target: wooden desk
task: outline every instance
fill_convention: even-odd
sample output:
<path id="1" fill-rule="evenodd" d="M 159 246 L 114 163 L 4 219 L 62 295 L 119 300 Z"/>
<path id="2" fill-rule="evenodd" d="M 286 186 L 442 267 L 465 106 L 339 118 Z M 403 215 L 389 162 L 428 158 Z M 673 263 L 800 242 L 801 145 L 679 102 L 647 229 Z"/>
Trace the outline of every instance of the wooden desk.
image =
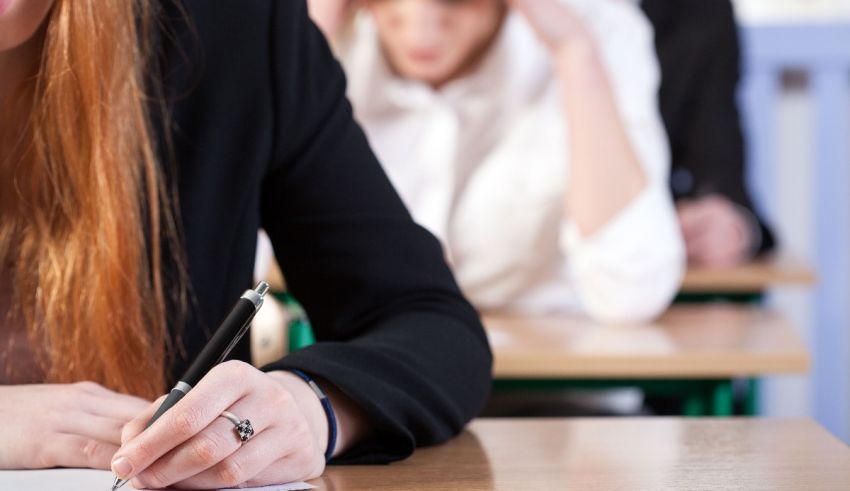
<path id="1" fill-rule="evenodd" d="M 683 414 L 694 416 L 708 415 L 727 416 L 733 413 L 732 379 L 749 378 L 745 394 L 745 414 L 757 414 L 755 377 L 785 373 L 803 373 L 809 369 L 810 362 L 808 350 L 789 322 L 779 314 L 751 305 L 675 305 L 655 323 L 648 325 L 603 325 L 577 316 L 541 316 L 485 315 L 484 322 L 493 351 L 496 388 L 502 390 L 536 388 L 540 389 L 638 387 L 650 395 L 673 396 L 683 399 Z"/>
<path id="2" fill-rule="evenodd" d="M 368 490 L 586 490 L 674 491 L 689 490 L 850 490 L 850 449 L 814 423 L 806 420 L 716 419 L 610 419 L 537 420 L 477 420 L 462 435 L 442 446 L 418 450 L 409 460 L 387 466 L 330 466 L 322 478 L 310 482 L 324 490 L 345 491 Z"/>
<path id="3" fill-rule="evenodd" d="M 810 362 L 807 349 L 787 319 L 777 313 L 750 306 L 726 305 L 678 305 L 673 307 L 657 322 L 649 325 L 601 325 L 581 317 L 547 316 L 485 315 L 484 322 L 494 354 L 494 376 L 501 379 L 532 378 L 586 378 L 605 379 L 666 378 L 732 378 L 784 373 L 802 373 L 808 371 Z"/>
<path id="4" fill-rule="evenodd" d="M 769 288 L 782 285 L 812 286 L 816 281 L 816 276 L 814 272 L 800 261 L 786 256 L 772 256 L 730 269 L 719 269 L 691 268 L 687 271 L 681 287 L 681 292 L 689 294 L 700 293 L 753 293 L 760 292 Z"/>

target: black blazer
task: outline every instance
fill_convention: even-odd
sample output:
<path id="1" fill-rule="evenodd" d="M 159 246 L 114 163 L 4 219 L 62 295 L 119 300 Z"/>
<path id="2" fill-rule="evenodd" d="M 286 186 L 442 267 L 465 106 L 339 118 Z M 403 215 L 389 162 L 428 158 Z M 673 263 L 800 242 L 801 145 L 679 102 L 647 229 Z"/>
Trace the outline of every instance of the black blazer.
<path id="1" fill-rule="evenodd" d="M 744 168 L 744 145 L 736 99 L 736 91 L 740 76 L 740 50 L 733 8 L 729 0 L 643 0 L 642 7 L 654 27 L 656 34 L 656 48 L 662 72 L 662 82 L 659 96 L 661 112 L 670 140 L 672 157 L 671 185 L 675 199 L 718 193 L 750 211 L 757 218 L 762 240 L 756 252 L 764 252 L 774 248 L 774 238 L 769 228 L 755 210 L 745 185 Z"/>
<path id="2" fill-rule="evenodd" d="M 196 355 L 237 297 L 251 285 L 257 229 L 267 230 L 291 291 L 303 303 L 315 330 L 317 344 L 284 357 L 264 369 L 296 368 L 331 381 L 365 410 L 377 428 L 375 435 L 340 457 L 337 462 L 384 462 L 408 456 L 416 446 L 438 443 L 456 434 L 482 408 L 490 388 L 491 353 L 477 313 L 459 292 L 436 238 L 413 222 L 370 149 L 346 99 L 344 74 L 319 31 L 308 18 L 304 0 L 179 0 L 184 12 L 169 0 L 164 0 L 155 42 L 170 120 L 155 119 L 162 161 L 178 195 L 192 297 L 188 323 L 181 335 L 186 353 L 176 352 L 177 361 L 170 373 L 173 381 Z M 235 350 L 234 358 L 249 360 L 249 344 L 246 338 Z"/>

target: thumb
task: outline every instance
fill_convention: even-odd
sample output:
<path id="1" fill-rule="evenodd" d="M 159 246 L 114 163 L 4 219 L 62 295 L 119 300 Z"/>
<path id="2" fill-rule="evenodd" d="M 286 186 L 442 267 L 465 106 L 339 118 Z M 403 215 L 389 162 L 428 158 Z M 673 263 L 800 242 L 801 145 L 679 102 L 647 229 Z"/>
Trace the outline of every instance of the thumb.
<path id="1" fill-rule="evenodd" d="M 121 442 L 122 446 L 127 442 L 139 435 L 145 428 L 148 422 L 167 396 L 168 395 L 163 395 L 148 406 L 144 411 L 123 426 L 121 436 Z"/>

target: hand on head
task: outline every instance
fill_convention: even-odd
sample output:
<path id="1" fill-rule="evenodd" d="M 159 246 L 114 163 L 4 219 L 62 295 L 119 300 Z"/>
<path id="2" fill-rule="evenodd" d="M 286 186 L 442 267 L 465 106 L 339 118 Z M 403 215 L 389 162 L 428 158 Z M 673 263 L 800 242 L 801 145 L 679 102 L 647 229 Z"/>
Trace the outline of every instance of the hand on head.
<path id="1" fill-rule="evenodd" d="M 342 28 L 351 17 L 358 6 L 360 0 L 308 0 L 308 6 L 309 14 L 314 23 L 319 27 L 327 38 L 333 38 Z"/>
<path id="2" fill-rule="evenodd" d="M 524 16 L 544 43 L 555 53 L 568 46 L 577 40 L 585 40 L 590 37 L 582 21 L 570 7 L 558 0 L 507 0 L 507 3 Z"/>
<path id="3" fill-rule="evenodd" d="M 436 86 L 445 82 L 452 76 L 462 72 L 464 66 L 469 65 L 485 50 L 501 25 L 505 3 L 522 14 L 555 56 L 564 49 L 590 39 L 582 21 L 570 8 L 558 0 L 464 0 L 452 2 L 443 0 L 401 0 L 364 2 L 360 0 L 308 0 L 311 17 L 328 38 L 335 37 L 360 6 L 368 7 L 374 17 L 385 52 L 394 68 L 404 77 L 421 80 Z"/>

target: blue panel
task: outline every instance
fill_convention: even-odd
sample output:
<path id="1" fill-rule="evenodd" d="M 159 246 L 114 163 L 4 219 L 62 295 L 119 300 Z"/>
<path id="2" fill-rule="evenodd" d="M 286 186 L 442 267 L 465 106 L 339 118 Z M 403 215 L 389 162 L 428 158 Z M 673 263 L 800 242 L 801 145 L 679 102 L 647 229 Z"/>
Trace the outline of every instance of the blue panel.
<path id="1" fill-rule="evenodd" d="M 848 441 L 850 433 L 850 142 L 850 86 L 847 68 L 821 68 L 812 75 L 812 86 L 816 103 L 816 185 L 817 267 L 820 279 L 816 297 L 816 311 L 814 365 L 815 412 L 817 420 L 835 434 Z"/>
<path id="2" fill-rule="evenodd" d="M 815 194 L 816 266 L 820 281 L 816 291 L 814 316 L 812 320 L 814 343 L 813 406 L 816 419 L 838 437 L 850 444 L 850 24 L 838 25 L 793 25 L 753 26 L 742 30 L 742 39 L 745 81 L 742 96 L 745 129 L 749 140 L 749 176 L 756 202 L 764 208 L 768 216 L 780 219 L 773 214 L 776 195 L 773 173 L 777 143 L 775 109 L 777 88 L 783 69 L 805 70 L 808 74 L 815 108 L 815 159 L 813 171 L 817 188 Z"/>
<path id="3" fill-rule="evenodd" d="M 760 69 L 762 65 L 790 67 L 822 66 L 826 64 L 835 64 L 846 67 L 850 56 L 850 24 L 814 24 L 810 25 L 778 25 L 758 26 L 747 28 L 742 31 L 742 43 L 749 59 L 747 66 Z"/>
<path id="4" fill-rule="evenodd" d="M 755 206 L 770 223 L 775 223 L 776 182 L 775 177 L 776 148 L 776 108 L 781 92 L 781 78 L 773 71 L 758 71 L 750 74 L 743 83 L 741 93 L 742 125 L 746 141 L 747 177 Z"/>

